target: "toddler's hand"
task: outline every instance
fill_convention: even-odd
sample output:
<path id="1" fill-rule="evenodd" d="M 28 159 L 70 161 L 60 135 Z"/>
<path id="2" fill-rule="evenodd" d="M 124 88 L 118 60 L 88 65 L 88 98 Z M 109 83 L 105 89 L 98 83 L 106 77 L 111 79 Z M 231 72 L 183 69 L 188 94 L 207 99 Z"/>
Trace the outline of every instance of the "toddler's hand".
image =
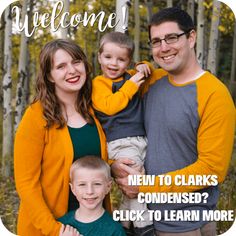
<path id="1" fill-rule="evenodd" d="M 62 224 L 59 234 L 59 236 L 84 236 L 80 234 L 77 230 L 78 229 L 76 229 L 69 225 L 66 225 L 66 226 Z"/>
<path id="2" fill-rule="evenodd" d="M 144 74 L 140 72 L 138 72 L 130 78 L 130 81 L 134 82 L 138 87 L 144 82 L 144 78 L 143 80 L 144 76 Z"/>
<path id="3" fill-rule="evenodd" d="M 147 77 L 151 74 L 151 70 L 147 64 L 140 64 L 136 66 L 136 69 L 138 72 L 142 72 L 145 76 L 146 77 Z"/>

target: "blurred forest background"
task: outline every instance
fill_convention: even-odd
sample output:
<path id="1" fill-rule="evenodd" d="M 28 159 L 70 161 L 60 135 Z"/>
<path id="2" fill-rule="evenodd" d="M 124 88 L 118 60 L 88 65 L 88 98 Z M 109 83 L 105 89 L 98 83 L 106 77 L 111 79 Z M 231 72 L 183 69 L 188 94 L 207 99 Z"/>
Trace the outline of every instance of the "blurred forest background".
<path id="1" fill-rule="evenodd" d="M 17 32 L 15 25 L 15 15 L 11 13 L 11 8 L 16 5 L 21 9 L 21 21 L 27 16 L 29 20 L 29 31 L 33 30 L 32 21 L 35 11 L 40 14 L 51 13 L 53 6 L 59 1 L 27 0 L 21 0 L 8 7 L 3 14 L 0 20 L 0 131 L 1 140 L 0 149 L 0 216 L 5 226 L 12 232 L 16 233 L 16 221 L 19 201 L 14 185 L 13 162 L 13 143 L 15 131 L 25 109 L 34 96 L 34 86 L 37 73 L 39 52 L 44 44 L 54 38 L 61 37 L 68 37 L 74 40 L 83 48 L 93 67 L 93 76 L 98 74 L 100 70 L 97 61 L 97 52 L 99 40 L 105 32 L 116 30 L 125 31 L 134 39 L 135 47 L 134 61 L 146 60 L 153 61 L 148 44 L 148 34 L 147 27 L 151 15 L 161 9 L 170 6 L 177 6 L 187 11 L 193 18 L 196 25 L 198 40 L 196 50 L 199 62 L 205 70 L 209 70 L 225 83 L 236 102 L 236 31 L 235 16 L 228 6 L 218 1 L 206 0 L 123 0 L 64 0 L 64 7 L 61 14 L 66 11 L 70 13 L 70 17 L 74 14 L 80 13 L 97 14 L 103 10 L 106 14 L 105 20 L 111 13 L 115 13 L 120 21 L 116 28 L 111 29 L 107 28 L 103 33 L 98 30 L 98 19 L 93 26 L 89 25 L 85 27 L 81 24 L 77 27 L 59 28 L 56 33 L 52 33 L 49 27 L 45 28 L 39 27 L 32 36 L 27 38 L 24 32 Z M 221 197 L 218 205 L 219 209 L 236 210 L 236 155 L 235 147 L 228 175 L 221 187 Z M 217 227 L 218 235 L 228 230 L 233 222 L 218 222 Z M 119 193 L 115 189 L 112 196 L 112 200 L 115 207 L 119 204 Z M 122 13 L 122 9 L 125 9 L 126 14 Z"/>

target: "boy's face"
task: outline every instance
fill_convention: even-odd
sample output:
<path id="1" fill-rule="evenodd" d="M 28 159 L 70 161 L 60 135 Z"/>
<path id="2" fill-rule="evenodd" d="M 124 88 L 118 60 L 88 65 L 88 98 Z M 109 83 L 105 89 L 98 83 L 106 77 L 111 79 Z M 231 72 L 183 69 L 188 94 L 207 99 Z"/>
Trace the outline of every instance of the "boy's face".
<path id="1" fill-rule="evenodd" d="M 102 71 L 105 77 L 112 79 L 115 79 L 120 77 L 123 75 L 130 63 L 130 58 L 129 54 L 128 49 L 118 45 L 118 44 L 110 42 L 108 42 L 103 45 L 103 52 L 98 54 L 98 60 L 101 66 Z"/>
<path id="2" fill-rule="evenodd" d="M 103 170 L 93 170 L 85 168 L 80 168 L 74 172 L 73 175 L 73 182 L 69 185 L 71 185 L 71 189 L 80 204 L 80 208 L 82 208 L 90 210 L 100 210 L 102 206 L 103 200 L 106 194 L 110 191 L 111 185 L 111 180 L 108 180 Z"/>

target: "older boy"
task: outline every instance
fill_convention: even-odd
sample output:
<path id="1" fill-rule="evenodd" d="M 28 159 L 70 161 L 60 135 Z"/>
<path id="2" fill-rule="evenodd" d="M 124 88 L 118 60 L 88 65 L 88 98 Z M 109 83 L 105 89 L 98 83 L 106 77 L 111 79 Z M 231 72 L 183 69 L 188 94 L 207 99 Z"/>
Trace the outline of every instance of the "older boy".
<path id="1" fill-rule="evenodd" d="M 103 201 L 105 197 L 110 191 L 112 182 L 109 165 L 99 157 L 91 156 L 86 156 L 79 159 L 73 163 L 70 169 L 70 186 L 73 193 L 76 197 L 80 205 L 78 209 L 74 211 L 71 211 L 58 220 L 65 225 L 69 225 L 78 230 L 80 235 L 87 236 L 124 236 L 126 235 L 122 227 L 119 223 L 114 221 L 107 211 L 103 207 Z"/>

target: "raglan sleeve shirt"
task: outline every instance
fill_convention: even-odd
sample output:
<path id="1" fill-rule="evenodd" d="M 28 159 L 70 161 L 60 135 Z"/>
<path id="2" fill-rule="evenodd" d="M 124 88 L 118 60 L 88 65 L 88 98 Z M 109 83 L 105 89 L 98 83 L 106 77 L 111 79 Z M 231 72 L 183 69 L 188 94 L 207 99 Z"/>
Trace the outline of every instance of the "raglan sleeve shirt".
<path id="1" fill-rule="evenodd" d="M 225 86 L 219 80 L 216 84 L 212 79 L 205 78 L 207 79 L 196 81 L 197 91 L 197 95 L 198 113 L 200 121 L 197 133 L 197 147 L 198 157 L 195 162 L 181 169 L 179 169 L 166 173 L 166 175 L 170 175 L 173 180 L 176 175 L 184 175 L 187 182 L 190 175 L 216 175 L 220 184 L 225 179 L 231 158 L 233 146 L 235 129 L 235 108 L 231 96 Z M 159 178 L 157 175 L 156 178 L 155 185 L 151 186 L 143 186 L 139 187 L 139 192 L 190 192 L 206 188 L 207 186 L 194 185 L 178 186 L 174 185 L 174 180 L 170 186 L 160 185 Z"/>
<path id="2" fill-rule="evenodd" d="M 92 84 L 93 87 L 92 92 L 92 100 L 94 109 L 101 112 L 106 114 L 107 115 L 113 115 L 119 112 L 125 108 L 134 95 L 138 90 L 138 86 L 133 82 L 129 80 L 127 80 L 124 84 L 117 92 L 113 93 L 112 90 L 112 80 L 104 77 L 105 76 L 100 75 L 93 79 Z M 131 71 L 130 69 L 129 73 L 133 75 L 135 74 L 133 70 Z"/>
<path id="3" fill-rule="evenodd" d="M 106 78 L 102 75 L 100 75 L 93 79 L 92 83 L 93 89 L 92 96 L 92 100 L 94 109 L 103 113 L 107 115 L 114 115 L 119 112 L 123 110 L 128 104 L 129 102 L 139 89 L 139 87 L 133 82 L 129 80 L 127 80 L 124 84 L 117 92 L 113 93 L 112 90 L 112 86 L 113 80 L 108 78 Z M 134 66 L 137 66 L 141 64 L 146 64 L 150 69 L 152 74 L 154 70 L 155 70 L 152 64 L 146 61 L 143 61 L 138 63 Z M 132 69 L 127 71 L 132 77 L 137 72 L 136 70 Z"/>

